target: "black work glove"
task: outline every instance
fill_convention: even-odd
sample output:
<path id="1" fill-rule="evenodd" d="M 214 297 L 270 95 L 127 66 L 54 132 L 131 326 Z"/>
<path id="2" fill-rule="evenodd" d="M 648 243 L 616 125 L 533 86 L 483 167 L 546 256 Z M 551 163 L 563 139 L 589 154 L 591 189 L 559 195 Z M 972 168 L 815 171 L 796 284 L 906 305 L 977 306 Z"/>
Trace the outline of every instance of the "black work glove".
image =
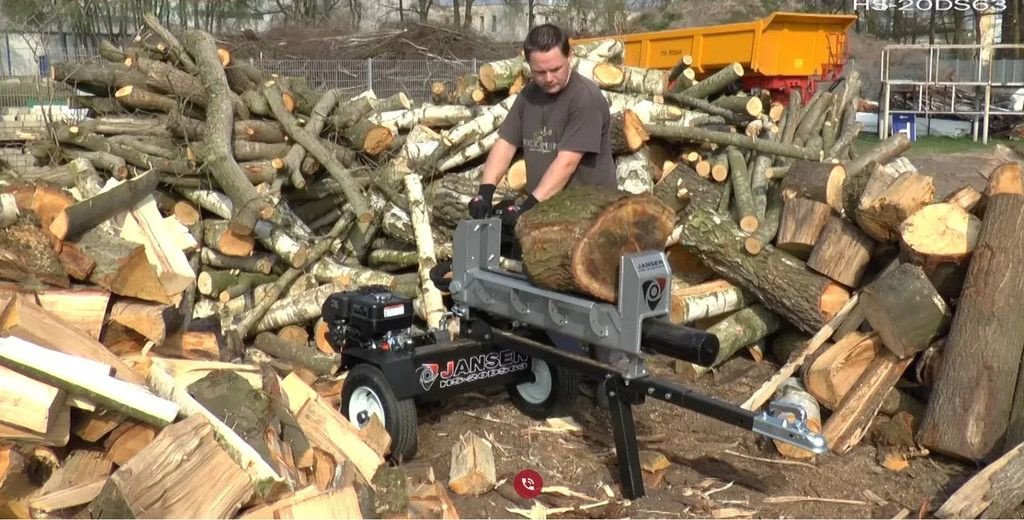
<path id="1" fill-rule="evenodd" d="M 488 218 L 491 214 L 493 205 L 492 200 L 496 187 L 494 184 L 481 184 L 478 190 L 478 194 L 468 203 L 469 214 L 472 219 L 481 219 Z"/>
<path id="2" fill-rule="evenodd" d="M 503 228 L 510 230 L 514 230 L 518 221 L 522 214 L 535 206 L 539 201 L 531 194 L 523 203 L 510 205 L 504 209 L 501 216 Z"/>

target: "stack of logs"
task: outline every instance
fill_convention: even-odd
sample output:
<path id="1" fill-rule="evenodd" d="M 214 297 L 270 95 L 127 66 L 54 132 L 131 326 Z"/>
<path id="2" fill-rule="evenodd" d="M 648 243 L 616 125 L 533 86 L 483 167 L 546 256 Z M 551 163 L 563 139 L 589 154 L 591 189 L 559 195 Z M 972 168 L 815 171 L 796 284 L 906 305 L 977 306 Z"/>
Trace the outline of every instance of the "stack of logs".
<path id="1" fill-rule="evenodd" d="M 432 103 L 416 105 L 402 93 L 382 100 L 369 91 L 350 98 L 337 90 L 315 91 L 300 78 L 272 75 L 237 62 L 202 30 L 173 34 L 147 14 L 145 31 L 130 48 L 101 45 L 102 62 L 52 65 L 53 78 L 88 94 L 74 99 L 91 117 L 78 122 L 57 122 L 31 147 L 39 166 L 8 173 L 0 202 L 0 277 L 6 279 L 0 366 L 4 366 L 0 438 L 20 442 L 4 451 L 0 493 L 13 499 L 12 513 L 187 516 L 273 515 L 308 512 L 356 517 L 389 442 L 380 427 L 356 430 L 337 412 L 339 356 L 328 343 L 320 307 L 330 294 L 374 283 L 415 298 L 417 312 L 429 328 L 439 325 L 445 301 L 426 273 L 452 254 L 452 235 L 479 183 L 483 160 L 530 73 L 522 56 L 489 63 L 452 85 L 435 84 Z M 920 453 L 919 446 L 976 460 L 997 455 L 1021 440 L 1024 422 L 1014 405 L 1024 326 L 1008 313 L 1024 293 L 1019 225 L 1024 215 L 1020 170 L 1013 158 L 994 172 L 984 195 L 967 187 L 937 201 L 932 181 L 901 156 L 910 143 L 899 134 L 860 154 L 855 153 L 860 86 L 856 71 L 832 89 L 781 101 L 735 88 L 745 69 L 737 63 L 698 80 L 686 56 L 671 72 L 624 66 L 622 42 L 610 40 L 574 47 L 573 70 L 598 84 L 610 107 L 619 190 L 570 188 L 524 215 L 516 231 L 525 252 L 520 266 L 536 284 L 614 302 L 621 253 L 663 247 L 673 268 L 671 321 L 707 328 L 723 345 L 715 368 L 744 350 L 757 358 L 769 350 L 784 365 L 744 406 L 756 410 L 775 397 L 801 406 L 838 454 L 860 441 L 880 411 L 913 429 L 895 459 Z M 506 176 L 494 200 L 525 196 L 525 165 L 519 158 Z M 442 485 L 423 488 L 417 514 L 440 515 L 451 508 Z M 28 467 L 62 459 L 59 470 L 35 490 Z M 897 385 L 902 380 L 932 390 L 927 409 Z M 189 477 L 207 469 L 223 475 L 215 488 Z M 91 444 L 58 457 L 72 435 Z M 811 455 L 779 445 L 782 455 L 806 459 Z M 677 367 L 698 375 L 706 369 L 678 363 Z"/>

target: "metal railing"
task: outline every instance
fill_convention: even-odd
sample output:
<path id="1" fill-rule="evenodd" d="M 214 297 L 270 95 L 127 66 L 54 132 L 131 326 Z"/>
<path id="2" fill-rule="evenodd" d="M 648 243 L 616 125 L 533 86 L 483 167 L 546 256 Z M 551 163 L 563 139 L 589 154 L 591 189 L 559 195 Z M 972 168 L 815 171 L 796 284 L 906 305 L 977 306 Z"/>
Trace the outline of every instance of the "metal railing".
<path id="1" fill-rule="evenodd" d="M 890 115 L 895 114 L 923 114 L 929 118 L 934 115 L 973 116 L 972 135 L 976 142 L 980 131 L 983 143 L 988 143 L 990 117 L 994 109 L 1001 115 L 1024 115 L 1024 112 L 996 108 L 992 106 L 993 89 L 1024 89 L 1024 60 L 1008 59 L 1005 55 L 1024 56 L 1024 44 L 934 44 L 897 44 L 885 46 L 881 54 L 880 74 L 883 90 L 878 134 L 880 139 L 889 137 Z M 911 95 L 914 110 L 891 110 L 894 92 Z M 940 92 L 949 92 L 949 110 L 935 109 L 930 101 Z M 967 97 L 976 93 L 972 108 L 958 109 L 957 96 Z M 894 66 L 893 60 L 904 59 Z M 987 53 L 990 59 L 981 59 Z"/>

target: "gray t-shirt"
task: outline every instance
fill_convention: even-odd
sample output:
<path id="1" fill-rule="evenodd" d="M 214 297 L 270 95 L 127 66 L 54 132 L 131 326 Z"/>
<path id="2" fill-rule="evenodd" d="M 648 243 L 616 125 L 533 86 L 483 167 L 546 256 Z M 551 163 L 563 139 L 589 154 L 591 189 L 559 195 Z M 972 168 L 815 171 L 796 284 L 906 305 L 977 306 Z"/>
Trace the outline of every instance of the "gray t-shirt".
<path id="1" fill-rule="evenodd" d="M 565 88 L 557 94 L 549 95 L 533 82 L 520 92 L 499 130 L 499 136 L 522 150 L 526 163 L 528 192 L 534 190 L 560 150 L 583 152 L 583 157 L 565 188 L 582 185 L 594 185 L 617 188 L 616 168 L 611 151 L 609 105 L 596 84 L 573 71 Z"/>

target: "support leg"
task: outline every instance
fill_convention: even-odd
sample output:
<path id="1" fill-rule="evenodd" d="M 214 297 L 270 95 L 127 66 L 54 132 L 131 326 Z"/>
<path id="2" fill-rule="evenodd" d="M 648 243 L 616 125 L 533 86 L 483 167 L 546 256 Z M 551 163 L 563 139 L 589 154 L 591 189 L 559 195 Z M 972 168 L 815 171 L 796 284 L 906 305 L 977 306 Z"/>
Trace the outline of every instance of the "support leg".
<path id="1" fill-rule="evenodd" d="M 619 378 L 613 378 L 605 385 L 609 395 L 609 406 L 618 462 L 622 491 L 625 498 L 632 500 L 642 497 L 645 493 L 639 457 L 639 450 L 632 411 L 631 397 L 626 393 L 621 391 Z"/>

